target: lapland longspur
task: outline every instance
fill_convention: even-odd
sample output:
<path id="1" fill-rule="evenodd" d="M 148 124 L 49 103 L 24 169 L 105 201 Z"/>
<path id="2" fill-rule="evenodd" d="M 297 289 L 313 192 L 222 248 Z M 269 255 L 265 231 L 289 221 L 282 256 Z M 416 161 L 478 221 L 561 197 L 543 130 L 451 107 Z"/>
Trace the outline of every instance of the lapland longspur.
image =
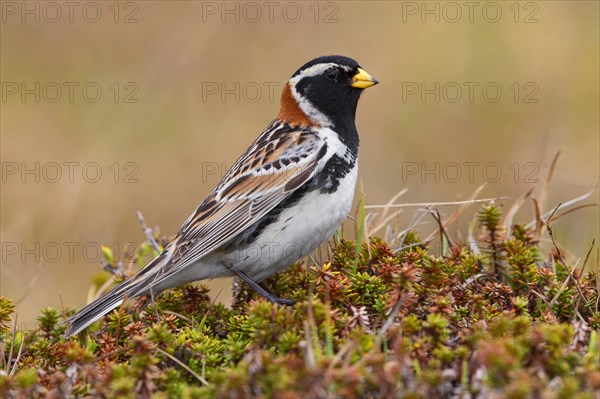
<path id="1" fill-rule="evenodd" d="M 352 59 L 344 56 L 323 56 L 306 63 L 290 79 L 283 89 L 278 115 L 224 176 L 222 180 L 185 222 L 175 237 L 156 258 L 137 273 L 69 318 L 67 336 L 76 334 L 119 305 L 125 299 L 148 294 L 157 295 L 169 288 L 198 280 L 237 275 L 270 301 L 288 304 L 292 301 L 275 297 L 257 283 L 312 252 L 319 244 L 328 239 L 343 222 L 351 208 L 357 176 L 359 139 L 355 119 L 358 100 L 363 90 L 379 83 Z"/>

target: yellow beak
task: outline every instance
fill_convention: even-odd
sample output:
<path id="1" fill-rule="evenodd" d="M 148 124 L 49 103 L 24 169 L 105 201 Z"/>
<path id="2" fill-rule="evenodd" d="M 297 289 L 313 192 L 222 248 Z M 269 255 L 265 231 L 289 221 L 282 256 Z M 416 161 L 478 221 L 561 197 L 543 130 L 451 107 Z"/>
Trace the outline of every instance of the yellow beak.
<path id="1" fill-rule="evenodd" d="M 364 89 L 370 87 L 379 83 L 380 82 L 362 69 L 358 67 L 358 73 L 353 76 L 352 81 L 352 87 Z"/>

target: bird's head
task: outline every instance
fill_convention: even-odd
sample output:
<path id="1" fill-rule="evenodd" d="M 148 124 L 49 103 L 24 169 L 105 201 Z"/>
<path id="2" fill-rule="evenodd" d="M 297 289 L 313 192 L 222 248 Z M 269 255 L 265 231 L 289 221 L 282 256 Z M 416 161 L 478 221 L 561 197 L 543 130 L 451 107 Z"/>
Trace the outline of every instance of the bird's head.
<path id="1" fill-rule="evenodd" d="M 293 125 L 331 127 L 336 127 L 340 128 L 349 124 L 353 126 L 358 100 L 363 90 L 380 82 L 362 69 L 356 61 L 350 58 L 342 56 L 323 56 L 314 59 L 304 65 L 290 78 L 283 91 L 281 99 L 281 108 L 278 118 Z"/>

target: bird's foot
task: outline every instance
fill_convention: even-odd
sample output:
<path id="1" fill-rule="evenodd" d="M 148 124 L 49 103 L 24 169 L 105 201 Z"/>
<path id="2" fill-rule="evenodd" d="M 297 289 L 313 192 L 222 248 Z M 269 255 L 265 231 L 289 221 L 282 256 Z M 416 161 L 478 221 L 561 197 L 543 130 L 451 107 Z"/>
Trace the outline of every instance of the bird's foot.
<path id="1" fill-rule="evenodd" d="M 296 302 L 290 299 L 286 299 L 277 297 L 271 293 L 265 288 L 251 279 L 248 275 L 241 271 L 237 270 L 233 270 L 238 276 L 252 287 L 256 291 L 262 296 L 270 302 L 275 303 L 282 305 L 292 305 Z"/>
<path id="2" fill-rule="evenodd" d="M 270 294 L 266 295 L 263 295 L 267 300 L 273 303 L 276 303 L 280 305 L 287 305 L 292 306 L 295 302 L 295 301 L 291 299 L 280 298 Z"/>

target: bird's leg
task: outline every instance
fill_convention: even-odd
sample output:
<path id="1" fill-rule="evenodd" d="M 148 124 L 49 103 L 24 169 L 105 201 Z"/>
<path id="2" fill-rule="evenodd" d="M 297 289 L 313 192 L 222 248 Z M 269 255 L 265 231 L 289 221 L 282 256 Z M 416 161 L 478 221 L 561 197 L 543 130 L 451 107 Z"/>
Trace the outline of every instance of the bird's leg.
<path id="1" fill-rule="evenodd" d="M 272 294 L 258 284 L 254 281 L 246 274 L 242 271 L 231 268 L 230 270 L 251 286 L 252 288 L 269 301 L 273 303 L 277 303 L 281 305 L 293 305 L 294 301 L 290 299 L 286 299 L 277 297 Z"/>

